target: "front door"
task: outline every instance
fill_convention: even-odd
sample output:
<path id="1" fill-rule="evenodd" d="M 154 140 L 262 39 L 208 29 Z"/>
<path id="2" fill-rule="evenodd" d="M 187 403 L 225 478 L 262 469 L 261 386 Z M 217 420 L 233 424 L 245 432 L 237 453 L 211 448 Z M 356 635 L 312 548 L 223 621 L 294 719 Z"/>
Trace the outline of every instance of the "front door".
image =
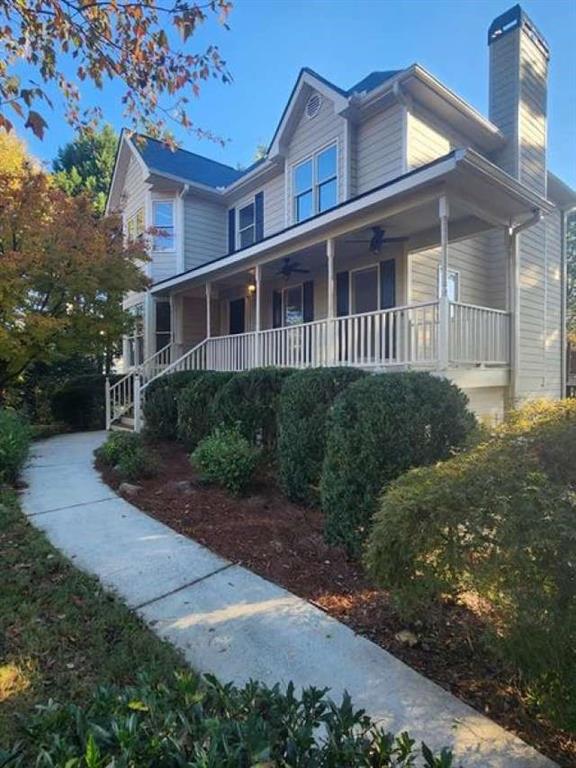
<path id="1" fill-rule="evenodd" d="M 245 332 L 245 298 L 230 301 L 229 314 L 229 334 L 241 334 Z"/>

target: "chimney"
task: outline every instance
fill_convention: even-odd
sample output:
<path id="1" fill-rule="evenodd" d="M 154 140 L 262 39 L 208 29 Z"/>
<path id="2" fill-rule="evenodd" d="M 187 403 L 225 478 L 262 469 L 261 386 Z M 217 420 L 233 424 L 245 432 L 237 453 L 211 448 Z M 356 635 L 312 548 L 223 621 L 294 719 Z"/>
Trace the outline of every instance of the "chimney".
<path id="1" fill-rule="evenodd" d="M 490 52 L 489 96 L 489 117 L 508 138 L 507 144 L 494 159 L 501 167 L 535 192 L 546 196 L 547 104 L 547 83 L 549 48 L 544 38 L 518 4 L 495 19 L 489 28 L 488 41 Z"/>

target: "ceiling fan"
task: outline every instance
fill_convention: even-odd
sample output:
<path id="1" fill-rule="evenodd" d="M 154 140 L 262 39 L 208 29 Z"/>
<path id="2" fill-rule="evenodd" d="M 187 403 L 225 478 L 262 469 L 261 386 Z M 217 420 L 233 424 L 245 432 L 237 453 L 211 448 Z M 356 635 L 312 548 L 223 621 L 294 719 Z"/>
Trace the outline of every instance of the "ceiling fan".
<path id="1" fill-rule="evenodd" d="M 302 274 L 309 273 L 310 270 L 303 268 L 301 268 L 299 262 L 295 261 L 292 261 L 290 257 L 285 257 L 279 270 L 277 274 L 283 276 L 286 280 L 293 274 L 298 273 Z"/>
<path id="2" fill-rule="evenodd" d="M 375 254 L 379 254 L 385 244 L 392 243 L 404 242 L 408 240 L 408 237 L 386 237 L 386 230 L 377 225 L 372 228 L 372 236 L 370 239 L 356 240 L 346 240 L 350 243 L 369 243 L 370 251 Z"/>

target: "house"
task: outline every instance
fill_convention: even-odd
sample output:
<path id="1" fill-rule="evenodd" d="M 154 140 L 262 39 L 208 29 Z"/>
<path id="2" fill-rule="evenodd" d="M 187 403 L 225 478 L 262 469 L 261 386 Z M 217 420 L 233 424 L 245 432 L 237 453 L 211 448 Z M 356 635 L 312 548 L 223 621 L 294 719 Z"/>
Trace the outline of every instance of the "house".
<path id="1" fill-rule="evenodd" d="M 418 64 L 399 70 L 373 72 L 347 90 L 307 68 L 301 71 L 264 158 L 242 171 L 181 149 L 172 151 L 156 141 L 121 136 L 107 210 L 122 210 L 127 237 L 138 237 L 153 227 L 147 272 L 153 284 L 145 294 L 126 296 L 125 304 L 137 318 L 133 334 L 124 340 L 125 378 L 108 391 L 108 424 L 132 413 L 139 428 L 141 398 L 153 378 L 186 369 L 244 370 L 256 366 L 304 366 L 355 365 L 375 371 L 425 369 L 450 378 L 466 391 L 473 409 L 481 417 L 500 418 L 510 404 L 538 396 L 561 397 L 565 390 L 564 352 L 565 274 L 564 228 L 567 211 L 576 205 L 576 193 L 547 170 L 547 80 L 549 49 L 545 39 L 518 5 L 495 19 L 489 28 L 489 118 L 485 117 Z"/>

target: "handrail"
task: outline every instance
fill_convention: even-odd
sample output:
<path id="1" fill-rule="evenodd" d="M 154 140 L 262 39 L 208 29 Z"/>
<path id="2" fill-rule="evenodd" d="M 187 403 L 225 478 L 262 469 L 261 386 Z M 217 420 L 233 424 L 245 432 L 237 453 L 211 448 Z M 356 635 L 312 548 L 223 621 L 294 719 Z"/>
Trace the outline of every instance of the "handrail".
<path id="1" fill-rule="evenodd" d="M 495 314 L 508 315 L 511 313 L 506 310 L 502 310 L 497 308 L 489 307 L 467 303 L 459 301 L 450 301 L 450 305 L 472 309 L 485 311 L 490 312 Z"/>
<path id="2" fill-rule="evenodd" d="M 143 391 L 154 381 L 162 376 L 169 374 L 182 368 L 182 364 L 193 355 L 205 346 L 210 337 L 204 339 L 194 347 L 190 349 L 177 359 L 167 366 L 160 372 L 146 381 L 142 386 L 141 391 Z"/>

